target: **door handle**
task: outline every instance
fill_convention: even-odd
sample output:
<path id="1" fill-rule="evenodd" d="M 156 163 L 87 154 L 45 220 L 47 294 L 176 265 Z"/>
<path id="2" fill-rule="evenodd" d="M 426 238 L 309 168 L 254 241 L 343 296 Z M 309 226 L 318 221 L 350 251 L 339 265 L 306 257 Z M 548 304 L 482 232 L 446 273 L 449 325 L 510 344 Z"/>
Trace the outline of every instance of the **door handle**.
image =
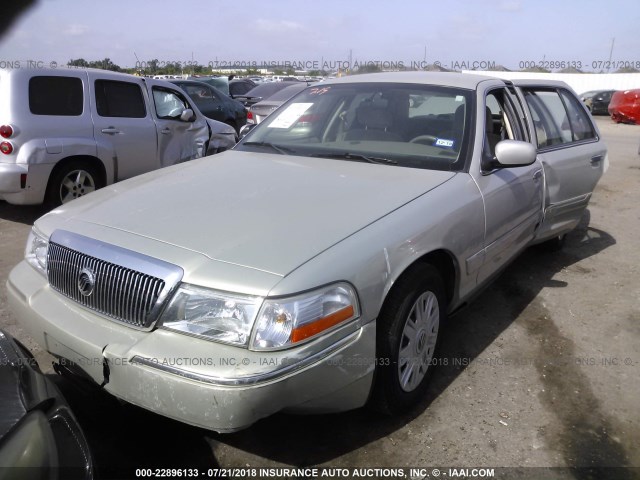
<path id="1" fill-rule="evenodd" d="M 540 180 L 541 179 L 543 174 L 541 169 L 537 170 L 536 170 L 533 175 L 533 180 L 536 181 Z"/>
<path id="2" fill-rule="evenodd" d="M 596 166 L 603 160 L 604 156 L 602 155 L 596 155 L 591 158 L 590 162 L 592 166 Z"/>
<path id="3" fill-rule="evenodd" d="M 169 134 L 171 133 L 171 129 L 167 127 L 167 128 L 162 129 L 160 132 L 160 133 L 165 134 Z"/>
<path id="4" fill-rule="evenodd" d="M 119 130 L 114 127 L 111 126 L 111 127 L 104 128 L 100 131 L 103 133 L 112 135 L 121 133 Z"/>

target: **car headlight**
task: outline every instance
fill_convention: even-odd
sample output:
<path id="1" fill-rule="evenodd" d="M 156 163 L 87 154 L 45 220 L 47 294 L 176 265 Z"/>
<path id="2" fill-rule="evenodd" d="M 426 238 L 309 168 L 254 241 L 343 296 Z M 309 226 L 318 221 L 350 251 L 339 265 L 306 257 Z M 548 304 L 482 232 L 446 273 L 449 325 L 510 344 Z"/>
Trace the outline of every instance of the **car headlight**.
<path id="1" fill-rule="evenodd" d="M 337 326 L 359 317 L 359 311 L 356 293 L 351 285 L 344 283 L 338 283 L 292 297 L 277 299 L 266 299 L 258 315 L 251 345 L 253 350 L 270 350 L 289 347 L 317 336 L 330 330 Z"/>
<path id="2" fill-rule="evenodd" d="M 25 260 L 39 272 L 45 276 L 47 275 L 47 258 L 49 243 L 47 238 L 34 227 L 32 227 L 28 237 L 25 252 Z"/>
<path id="3" fill-rule="evenodd" d="M 255 318 L 262 301 L 262 297 L 242 296 L 217 291 L 182 283 L 176 292 L 160 320 L 162 327 L 211 340 L 243 346 L 247 345 Z"/>

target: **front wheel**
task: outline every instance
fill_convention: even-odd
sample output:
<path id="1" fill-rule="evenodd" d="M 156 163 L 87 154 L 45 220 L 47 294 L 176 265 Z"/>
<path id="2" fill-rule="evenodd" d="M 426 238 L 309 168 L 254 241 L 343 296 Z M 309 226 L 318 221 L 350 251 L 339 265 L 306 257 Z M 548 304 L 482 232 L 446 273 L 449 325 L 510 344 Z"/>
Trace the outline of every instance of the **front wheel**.
<path id="1" fill-rule="evenodd" d="M 393 414 L 408 410 L 422 398 L 432 372 L 442 326 L 446 317 L 446 297 L 442 279 L 437 269 L 430 265 L 418 265 L 404 275 L 394 287 L 383 307 L 377 321 L 377 349 L 378 363 L 371 405 L 384 412 Z"/>
<path id="2" fill-rule="evenodd" d="M 81 162 L 74 161 L 54 170 L 47 187 L 46 200 L 50 206 L 55 207 L 85 195 L 94 191 L 102 186 L 97 170 L 94 166 Z"/>

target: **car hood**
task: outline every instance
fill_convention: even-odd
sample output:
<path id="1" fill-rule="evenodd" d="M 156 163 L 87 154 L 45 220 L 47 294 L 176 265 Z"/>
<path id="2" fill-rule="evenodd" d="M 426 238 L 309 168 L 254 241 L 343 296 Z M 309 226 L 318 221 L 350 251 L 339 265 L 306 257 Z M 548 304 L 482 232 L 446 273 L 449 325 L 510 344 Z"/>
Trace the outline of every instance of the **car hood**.
<path id="1" fill-rule="evenodd" d="M 455 173 L 370 164 L 348 161 L 235 151 L 228 152 L 163 169 L 113 185 L 63 206 L 56 214 L 77 221 L 95 224 L 142 236 L 197 252 L 215 260 L 252 268 L 283 276 L 328 248 L 453 177 Z"/>

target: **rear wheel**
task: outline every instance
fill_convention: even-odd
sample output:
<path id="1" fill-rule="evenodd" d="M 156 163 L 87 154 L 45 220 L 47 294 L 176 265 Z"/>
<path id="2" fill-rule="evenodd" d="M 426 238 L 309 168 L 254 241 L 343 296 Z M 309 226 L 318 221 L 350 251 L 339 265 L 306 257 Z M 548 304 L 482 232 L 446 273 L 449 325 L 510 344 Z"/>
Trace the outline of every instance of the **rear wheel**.
<path id="1" fill-rule="evenodd" d="M 55 207 L 90 193 L 103 186 L 97 170 L 94 166 L 84 162 L 74 161 L 66 164 L 54 170 L 48 184 L 46 196 L 46 201 L 50 206 Z"/>
<path id="2" fill-rule="evenodd" d="M 388 297 L 377 321 L 377 350 L 378 362 L 371 406 L 386 413 L 399 413 L 412 407 L 421 399 L 426 389 L 432 372 L 442 326 L 446 317 L 446 298 L 442 278 L 435 267 L 426 264 L 415 266 L 400 279 Z"/>

